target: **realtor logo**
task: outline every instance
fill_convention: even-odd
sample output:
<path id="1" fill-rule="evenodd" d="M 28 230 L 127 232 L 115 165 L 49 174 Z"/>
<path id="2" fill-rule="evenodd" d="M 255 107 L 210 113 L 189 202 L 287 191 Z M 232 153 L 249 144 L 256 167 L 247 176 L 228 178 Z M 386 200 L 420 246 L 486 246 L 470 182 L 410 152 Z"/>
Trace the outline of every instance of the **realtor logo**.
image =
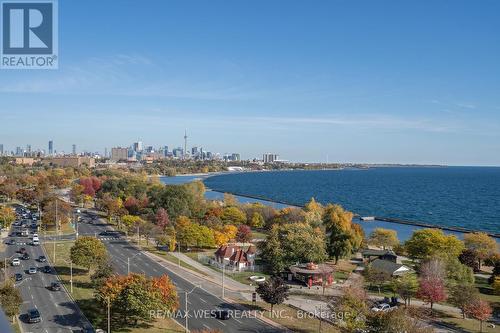
<path id="1" fill-rule="evenodd" d="M 15 1 L 1 1 L 1 57 L 0 66 L 4 69 L 58 69 L 57 13 L 57 4 L 56 0 L 47 0 Z"/>

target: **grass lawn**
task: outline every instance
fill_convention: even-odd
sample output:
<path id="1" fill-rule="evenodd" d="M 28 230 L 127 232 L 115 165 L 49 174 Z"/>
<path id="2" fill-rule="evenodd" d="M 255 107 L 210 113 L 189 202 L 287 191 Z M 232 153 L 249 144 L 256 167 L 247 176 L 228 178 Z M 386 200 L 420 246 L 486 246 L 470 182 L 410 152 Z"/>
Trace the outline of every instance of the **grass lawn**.
<path id="1" fill-rule="evenodd" d="M 106 329 L 107 326 L 105 309 L 96 302 L 94 298 L 94 290 L 89 276 L 86 270 L 81 267 L 73 266 L 73 297 L 80 308 L 96 328 Z M 139 323 L 137 327 L 122 327 L 121 323 L 116 319 L 112 319 L 112 331 L 119 333 L 123 332 L 134 333 L 141 333 L 180 332 L 184 332 L 183 328 L 172 320 L 168 319 L 145 323 Z M 70 290 L 70 269 L 69 258 L 70 249 L 74 242 L 71 241 L 67 242 L 60 242 L 56 243 L 56 262 L 54 266 L 60 278 L 69 292 Z M 48 256 L 52 261 L 53 255 L 53 245 L 48 243 L 45 247 Z"/>
<path id="2" fill-rule="evenodd" d="M 227 276 L 243 284 L 250 285 L 255 285 L 255 282 L 254 282 L 248 279 L 250 278 L 248 277 L 256 275 L 259 276 L 263 276 L 267 279 L 266 280 L 270 278 L 270 275 L 265 273 L 257 272 L 237 272 L 233 273 L 228 273 Z"/>
<path id="3" fill-rule="evenodd" d="M 299 317 L 297 310 L 285 304 L 277 305 L 273 307 L 273 315 L 272 317 L 269 311 L 271 306 L 262 302 L 258 302 L 255 306 L 250 302 L 244 302 L 245 305 L 252 310 L 260 311 L 264 311 L 264 316 L 294 332 L 307 333 L 314 333 L 319 332 L 319 320 L 315 318 L 310 318 L 307 316 Z M 323 322 L 321 325 L 321 333 L 336 333 L 340 332 L 338 329 L 329 323 Z"/>
<path id="4" fill-rule="evenodd" d="M 475 280 L 475 284 L 478 289 L 479 289 L 481 298 L 491 303 L 491 306 L 496 309 L 497 313 L 498 312 L 500 311 L 500 295 L 494 295 L 493 289 L 486 278 L 476 276 Z"/>
<path id="5" fill-rule="evenodd" d="M 434 317 L 436 318 L 436 321 L 452 327 L 460 331 L 464 332 L 464 331 L 473 333 L 480 332 L 480 325 L 479 321 L 472 319 L 464 319 L 458 315 L 452 315 L 439 311 L 435 311 Z M 488 327 L 488 323 L 483 322 L 483 333 L 489 333 L 500 332 L 500 330 L 498 327 L 494 328 Z"/>
<path id="6" fill-rule="evenodd" d="M 259 231 L 252 231 L 252 238 L 255 239 L 265 239 L 267 238 L 267 234 L 263 232 Z"/>
<path id="7" fill-rule="evenodd" d="M 179 259 L 171 254 L 171 253 L 159 250 L 154 246 L 142 246 L 140 247 L 144 250 L 160 256 L 165 259 L 177 265 L 179 264 Z M 180 261 L 180 266 L 187 269 L 194 271 L 205 276 L 207 275 L 206 273 L 201 271 L 187 263 L 181 260 Z"/>
<path id="8" fill-rule="evenodd" d="M 57 235 L 63 235 L 72 234 L 76 232 L 70 223 L 66 223 L 61 225 L 61 228 L 57 234 Z M 56 231 L 54 230 L 45 230 L 41 233 L 49 236 L 54 235 L 56 234 Z"/>

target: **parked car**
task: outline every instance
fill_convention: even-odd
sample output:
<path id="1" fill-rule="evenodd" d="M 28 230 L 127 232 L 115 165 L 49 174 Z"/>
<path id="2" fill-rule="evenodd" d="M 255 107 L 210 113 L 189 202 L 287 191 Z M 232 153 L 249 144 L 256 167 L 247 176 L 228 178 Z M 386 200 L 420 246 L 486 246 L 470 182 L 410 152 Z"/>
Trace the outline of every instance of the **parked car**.
<path id="1" fill-rule="evenodd" d="M 28 270 L 28 274 L 36 274 L 37 272 L 37 268 L 35 267 L 30 267 Z"/>
<path id="2" fill-rule="evenodd" d="M 16 273 L 14 276 L 16 282 L 22 281 L 23 279 L 23 277 L 21 273 Z"/>
<path id="3" fill-rule="evenodd" d="M 391 310 L 391 306 L 389 304 L 385 303 L 381 303 L 376 305 L 370 309 L 375 312 L 386 312 L 390 310 Z"/>
<path id="4" fill-rule="evenodd" d="M 19 258 L 14 258 L 12 261 L 12 266 L 20 266 L 21 263 Z"/>
<path id="5" fill-rule="evenodd" d="M 50 289 L 53 291 L 60 291 L 61 289 L 61 284 L 58 282 L 55 282 L 51 283 Z"/>
<path id="6" fill-rule="evenodd" d="M 46 262 L 47 260 L 47 258 L 45 256 L 41 255 L 40 257 L 39 255 L 38 261 L 41 262 Z"/>
<path id="7" fill-rule="evenodd" d="M 39 311 L 37 310 L 39 309 L 31 309 L 27 312 L 29 324 L 30 323 L 38 323 L 42 321 L 42 319 Z"/>

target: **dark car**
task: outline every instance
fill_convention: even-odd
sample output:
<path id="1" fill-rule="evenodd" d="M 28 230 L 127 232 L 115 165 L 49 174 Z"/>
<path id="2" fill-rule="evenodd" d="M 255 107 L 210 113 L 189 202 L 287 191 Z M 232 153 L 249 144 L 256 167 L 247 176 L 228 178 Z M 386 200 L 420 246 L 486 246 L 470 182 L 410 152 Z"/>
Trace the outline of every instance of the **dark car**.
<path id="1" fill-rule="evenodd" d="M 14 276 L 16 282 L 24 280 L 23 279 L 23 277 L 21 273 L 16 273 Z"/>
<path id="2" fill-rule="evenodd" d="M 16 241 L 14 239 L 10 239 L 5 243 L 8 245 L 12 245 L 16 244 Z"/>
<path id="3" fill-rule="evenodd" d="M 55 282 L 51 283 L 50 289 L 53 291 L 60 291 L 61 289 L 61 284 L 58 282 Z"/>
<path id="4" fill-rule="evenodd" d="M 226 320 L 230 318 L 230 313 L 228 309 L 220 308 L 217 309 L 212 312 L 212 313 L 215 318 L 222 320 Z"/>
<path id="5" fill-rule="evenodd" d="M 46 273 L 51 273 L 52 271 L 52 270 L 51 266 L 47 265 L 45 267 L 44 265 L 43 272 Z"/>
<path id="6" fill-rule="evenodd" d="M 25 252 L 21 258 L 24 260 L 29 260 L 30 258 L 29 254 Z"/>
<path id="7" fill-rule="evenodd" d="M 47 258 L 45 256 L 41 255 L 40 257 L 39 255 L 38 261 L 41 262 L 46 262 L 47 260 Z"/>
<path id="8" fill-rule="evenodd" d="M 28 315 L 28 319 L 29 323 L 38 323 L 42 321 L 42 319 L 40 313 L 37 309 L 29 309 L 27 315 Z"/>
<path id="9" fill-rule="evenodd" d="M 18 252 L 22 254 L 26 253 L 26 248 L 20 248 Z"/>

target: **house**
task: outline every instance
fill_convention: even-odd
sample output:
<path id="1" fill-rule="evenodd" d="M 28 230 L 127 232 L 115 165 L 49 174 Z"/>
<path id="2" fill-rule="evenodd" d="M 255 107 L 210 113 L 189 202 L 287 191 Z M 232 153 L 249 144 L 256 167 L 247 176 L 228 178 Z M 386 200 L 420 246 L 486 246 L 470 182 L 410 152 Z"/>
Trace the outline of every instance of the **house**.
<path id="1" fill-rule="evenodd" d="M 302 282 L 310 288 L 314 285 L 329 286 L 333 284 L 334 279 L 333 275 L 334 269 L 330 266 L 326 264 L 316 264 L 312 263 L 294 265 L 289 267 L 289 271 L 286 275 L 286 280 L 291 281 L 294 279 Z"/>
<path id="2" fill-rule="evenodd" d="M 218 264 L 221 264 L 237 270 L 243 270 L 249 267 L 253 267 L 255 262 L 256 249 L 255 246 L 251 245 L 245 250 L 241 247 L 237 245 L 233 244 L 228 244 L 219 247 L 214 254 L 215 260 Z"/>
<path id="3" fill-rule="evenodd" d="M 397 276 L 401 276 L 411 272 L 411 268 L 408 267 L 402 264 L 398 264 L 389 260 L 377 259 L 372 262 L 371 262 L 370 266 L 373 270 L 381 272 L 386 274 L 392 277 Z"/>
<path id="4" fill-rule="evenodd" d="M 378 259 L 390 261 L 396 263 L 397 261 L 397 255 L 391 250 L 382 250 L 370 249 L 366 249 L 362 251 L 362 253 L 363 259 L 367 259 L 368 263 L 372 262 L 373 260 Z"/>

